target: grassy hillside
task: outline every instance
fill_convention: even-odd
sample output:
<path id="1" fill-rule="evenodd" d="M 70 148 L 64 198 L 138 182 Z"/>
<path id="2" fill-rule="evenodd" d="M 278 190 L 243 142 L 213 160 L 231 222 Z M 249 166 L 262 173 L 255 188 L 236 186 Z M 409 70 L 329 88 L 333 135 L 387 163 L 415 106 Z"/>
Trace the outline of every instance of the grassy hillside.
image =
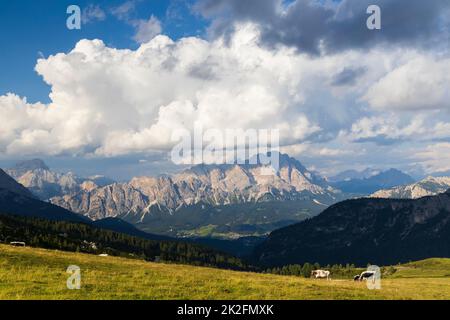
<path id="1" fill-rule="evenodd" d="M 450 299 L 450 259 L 433 259 L 401 266 L 395 266 L 397 270 L 391 278 L 383 279 L 381 291 L 369 291 L 364 284 L 346 280 L 323 281 L 273 275 L 246 273 L 189 266 L 159 264 L 130 259 L 98 256 L 30 248 L 18 248 L 0 245 L 0 299 L 398 299 Z M 82 271 L 82 290 L 68 290 L 65 285 L 68 275 L 65 271 L 69 265 L 78 265 Z"/>
<path id="2" fill-rule="evenodd" d="M 158 256 L 160 260 L 200 266 L 217 267 L 236 270 L 249 270 L 244 262 L 237 258 L 225 253 L 200 245 L 172 240 L 168 241 L 153 240 L 132 236 L 125 234 L 97 228 L 95 225 L 80 223 L 73 223 L 65 221 L 53 221 L 37 218 L 3 215 L 0 211 L 0 242 L 5 243 L 16 241 L 25 242 L 32 247 L 93 254 L 107 253 L 112 256 L 127 257 L 137 257 L 153 262 Z"/>

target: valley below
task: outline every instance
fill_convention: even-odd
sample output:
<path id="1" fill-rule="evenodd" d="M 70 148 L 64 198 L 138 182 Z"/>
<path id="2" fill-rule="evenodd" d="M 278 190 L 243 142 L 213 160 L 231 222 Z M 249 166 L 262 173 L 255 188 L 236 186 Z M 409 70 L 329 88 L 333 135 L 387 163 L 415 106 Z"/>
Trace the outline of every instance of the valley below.
<path id="1" fill-rule="evenodd" d="M 255 202 L 213 206 L 203 203 L 186 207 L 176 211 L 173 215 L 161 214 L 152 215 L 143 223 L 124 217 L 124 220 L 133 224 L 138 228 L 146 232 L 180 238 L 213 238 L 227 240 L 235 240 L 244 237 L 264 237 L 274 230 L 308 219 L 319 214 L 323 207 L 316 205 L 309 200 Z"/>

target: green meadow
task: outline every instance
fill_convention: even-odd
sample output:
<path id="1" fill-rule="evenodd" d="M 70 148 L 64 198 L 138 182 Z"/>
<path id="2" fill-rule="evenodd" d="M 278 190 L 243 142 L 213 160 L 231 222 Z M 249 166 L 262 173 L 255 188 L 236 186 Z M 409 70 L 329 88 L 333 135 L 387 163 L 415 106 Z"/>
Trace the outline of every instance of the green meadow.
<path id="1" fill-rule="evenodd" d="M 17 248 L 0 244 L 0 300 L 31 299 L 63 299 L 67 300 L 78 299 L 88 300 L 103 299 L 142 299 L 149 300 L 172 299 L 186 299 L 190 300 L 205 299 L 248 299 L 252 300 L 279 299 L 295 300 L 330 299 L 450 299 L 450 259 L 433 259 L 396 266 L 395 273 L 382 279 L 382 290 L 368 290 L 365 284 L 347 279 L 320 280 L 306 279 L 297 277 L 241 272 L 171 264 L 153 263 L 137 260 L 112 257 L 102 257 L 91 255 L 30 248 Z M 81 269 L 81 290 L 67 290 L 66 281 L 70 275 L 66 272 L 68 265 L 78 265 Z"/>

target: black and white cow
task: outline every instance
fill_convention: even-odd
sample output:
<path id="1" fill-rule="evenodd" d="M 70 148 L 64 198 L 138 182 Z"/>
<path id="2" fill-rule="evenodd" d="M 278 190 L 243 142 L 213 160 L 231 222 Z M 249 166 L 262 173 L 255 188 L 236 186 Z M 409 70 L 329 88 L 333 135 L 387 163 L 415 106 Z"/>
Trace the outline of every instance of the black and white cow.
<path id="1" fill-rule="evenodd" d="M 376 275 L 376 271 L 363 271 L 359 276 L 355 276 L 354 280 L 357 281 L 361 281 L 368 280 L 375 277 Z"/>
<path id="2" fill-rule="evenodd" d="M 311 272 L 311 277 L 315 278 L 316 279 L 322 279 L 326 278 L 328 281 L 330 278 L 330 271 L 322 270 L 315 270 Z"/>

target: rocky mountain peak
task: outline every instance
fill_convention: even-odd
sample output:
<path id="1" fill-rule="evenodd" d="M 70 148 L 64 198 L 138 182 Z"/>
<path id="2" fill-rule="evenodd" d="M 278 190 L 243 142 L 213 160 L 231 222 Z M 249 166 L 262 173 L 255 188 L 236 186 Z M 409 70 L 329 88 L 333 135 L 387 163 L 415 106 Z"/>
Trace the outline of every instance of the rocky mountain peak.
<path id="1" fill-rule="evenodd" d="M 58 196 L 63 196 L 72 195 L 82 190 L 92 190 L 95 188 L 111 184 L 115 181 L 102 176 L 96 176 L 87 179 L 81 178 L 72 172 L 62 173 L 51 171 L 47 165 L 41 159 L 34 159 L 32 160 L 22 161 L 18 163 L 13 167 L 5 171 L 18 182 L 30 190 L 38 197 L 42 200 L 48 200 L 53 197 Z"/>
<path id="2" fill-rule="evenodd" d="M 294 168 L 302 172 L 306 172 L 307 170 L 302 164 L 301 162 L 294 158 L 286 154 L 281 154 L 280 152 L 279 156 L 280 168 L 287 167 Z"/>
<path id="3" fill-rule="evenodd" d="M 18 162 L 14 167 L 16 169 L 21 170 L 25 170 L 29 171 L 31 170 L 40 169 L 49 170 L 49 168 L 42 159 L 33 159 L 31 160 L 27 160 Z"/>
<path id="4" fill-rule="evenodd" d="M 87 186 L 80 193 L 73 196 L 69 199 L 62 197 L 52 199 L 52 202 L 74 211 L 86 214 L 91 218 L 127 215 L 135 215 L 134 221 L 147 221 L 152 216 L 168 213 L 172 214 L 187 206 L 192 206 L 201 203 L 216 206 L 235 204 L 290 200 L 303 200 L 307 198 L 312 202 L 318 198 L 327 203 L 335 203 L 337 191 L 333 190 L 324 180 L 306 169 L 300 162 L 286 155 L 280 154 L 280 170 L 267 175 L 267 170 L 260 170 L 267 167 L 261 164 L 232 164 L 214 165 L 200 164 L 173 176 L 145 177 L 135 177 L 128 183 L 117 184 L 115 188 L 101 187 L 92 189 Z M 122 208 L 115 212 L 113 208 Z"/>
<path id="5" fill-rule="evenodd" d="M 442 193 L 446 193 L 450 187 L 450 177 L 434 177 L 430 176 L 418 182 L 410 184 L 399 186 L 389 189 L 383 189 L 376 192 L 371 195 L 372 198 L 385 198 L 408 199 L 416 199 L 428 196 L 436 195 Z"/>
<path id="6" fill-rule="evenodd" d="M 0 168 L 0 189 L 2 189 L 7 190 L 16 194 L 22 195 L 22 196 L 34 198 L 34 197 L 30 191 L 22 185 L 18 183 L 4 171 Z"/>
<path id="7" fill-rule="evenodd" d="M 37 170 L 48 171 L 50 170 L 43 160 L 39 159 L 32 159 L 34 160 L 29 160 L 21 161 L 17 163 L 13 167 L 8 170 L 8 172 L 12 177 L 16 179 L 22 176 L 28 172 Z"/>

